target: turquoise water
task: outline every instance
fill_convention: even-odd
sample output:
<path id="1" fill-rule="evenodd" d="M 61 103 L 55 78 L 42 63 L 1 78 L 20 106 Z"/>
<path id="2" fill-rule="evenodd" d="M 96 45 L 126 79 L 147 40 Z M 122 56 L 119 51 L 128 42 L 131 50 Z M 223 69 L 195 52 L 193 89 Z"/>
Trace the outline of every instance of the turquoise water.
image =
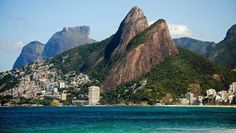
<path id="1" fill-rule="evenodd" d="M 0 108 L 0 132 L 27 132 L 64 133 L 76 132 L 83 133 L 91 133 L 114 132 L 119 133 L 123 132 L 146 133 L 156 133 L 165 132 L 169 133 L 176 132 L 213 132 L 211 133 L 222 132 L 236 133 L 236 108 L 231 108 L 185 107 L 140 107 L 136 106 L 134 107 L 12 107 Z"/>

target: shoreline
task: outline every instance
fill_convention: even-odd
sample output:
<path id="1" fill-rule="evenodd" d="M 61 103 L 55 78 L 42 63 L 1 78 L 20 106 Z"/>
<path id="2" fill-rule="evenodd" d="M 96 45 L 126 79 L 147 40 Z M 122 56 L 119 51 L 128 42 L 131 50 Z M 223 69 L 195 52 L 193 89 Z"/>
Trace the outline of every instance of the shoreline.
<path id="1" fill-rule="evenodd" d="M 0 106 L 0 108 L 11 107 L 196 107 L 203 108 L 207 107 L 210 108 L 208 107 L 217 108 L 236 108 L 236 105 L 152 105 L 154 106 L 150 105 L 86 105 L 78 106 L 74 105 L 58 106 L 45 106 L 41 105 L 37 106 L 32 105 L 34 106 L 28 105 L 13 105 L 11 106 Z"/>
<path id="2" fill-rule="evenodd" d="M 168 107 L 219 107 L 220 109 L 220 107 L 224 108 L 228 107 L 229 108 L 236 108 L 236 105 L 161 105 L 159 106 Z"/>

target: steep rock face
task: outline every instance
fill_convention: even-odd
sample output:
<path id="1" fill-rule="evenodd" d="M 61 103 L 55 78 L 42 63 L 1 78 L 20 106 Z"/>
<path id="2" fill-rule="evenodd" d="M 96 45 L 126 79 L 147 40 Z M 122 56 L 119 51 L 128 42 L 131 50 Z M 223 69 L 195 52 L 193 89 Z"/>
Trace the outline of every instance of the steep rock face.
<path id="1" fill-rule="evenodd" d="M 212 58 L 213 58 L 213 62 L 222 66 L 226 67 L 230 69 L 235 69 L 236 67 L 236 24 L 235 24 L 228 30 L 226 36 L 223 41 L 216 45 L 215 51 L 214 49 L 214 54 Z"/>
<path id="2" fill-rule="evenodd" d="M 176 45 L 177 46 L 178 46 L 185 49 L 189 50 L 197 54 L 207 58 L 211 58 L 210 57 L 213 53 L 214 47 L 215 49 L 216 44 L 215 42 L 203 41 L 191 38 L 185 37 L 181 37 L 183 38 L 179 38 L 173 39 Z"/>
<path id="3" fill-rule="evenodd" d="M 131 39 L 143 31 L 148 27 L 148 23 L 146 18 L 142 10 L 136 6 L 132 8 L 127 15 L 123 20 L 120 25 L 118 30 L 115 34 L 113 38 L 110 43 L 109 43 L 105 49 L 105 59 L 109 59 L 112 57 L 125 51 L 127 45 Z"/>
<path id="4" fill-rule="evenodd" d="M 89 37 L 90 32 L 90 28 L 87 26 L 82 26 L 80 27 L 64 27 L 62 31 L 56 32 L 49 40 L 46 44 L 45 47 L 43 54 L 44 58 L 48 58 L 59 54 L 69 49 L 73 48 L 82 44 L 92 43 L 96 41 L 94 40 Z"/>
<path id="5" fill-rule="evenodd" d="M 178 50 L 173 42 L 169 32 L 168 27 L 165 21 L 163 20 L 159 20 L 142 33 L 133 39 L 128 45 L 124 57 L 114 65 L 113 66 L 109 72 L 107 77 L 104 83 L 104 88 L 105 90 L 109 90 L 121 84 L 138 78 L 142 75 L 145 74 L 150 71 L 150 69 L 164 61 L 165 58 L 169 56 L 173 56 L 178 54 Z"/>
<path id="6" fill-rule="evenodd" d="M 42 54 L 42 53 L 44 49 L 44 44 L 41 44 L 43 43 L 36 41 L 32 41 L 34 42 L 31 42 L 25 46 L 23 48 L 19 56 L 15 62 L 13 66 L 13 69 L 18 68 L 19 68 L 28 64 L 30 64 L 34 62 L 39 61 L 43 59 Z"/>

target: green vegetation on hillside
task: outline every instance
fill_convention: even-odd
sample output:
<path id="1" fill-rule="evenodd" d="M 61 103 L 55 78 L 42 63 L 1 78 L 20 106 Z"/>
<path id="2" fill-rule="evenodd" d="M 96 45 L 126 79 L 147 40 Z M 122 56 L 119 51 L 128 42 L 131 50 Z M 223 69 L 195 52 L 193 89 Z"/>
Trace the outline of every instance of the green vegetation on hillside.
<path id="1" fill-rule="evenodd" d="M 17 79 L 16 77 L 9 74 L 7 75 L 5 75 L 0 81 L 0 92 L 4 92 L 5 91 L 10 89 L 8 88 L 12 88 L 16 86 L 15 85 L 19 83 L 18 77 Z"/>
<path id="2" fill-rule="evenodd" d="M 72 71 L 80 72 L 80 70 L 85 61 L 90 54 L 96 51 L 103 51 L 103 50 L 109 41 L 110 43 L 110 38 L 109 38 L 100 42 L 89 44 L 79 46 L 76 48 L 71 49 L 55 57 L 48 60 L 49 63 L 53 63 L 55 68 L 62 71 L 64 73 L 66 73 Z"/>
<path id="3" fill-rule="evenodd" d="M 147 85 L 141 89 L 134 91 L 132 85 L 138 81 L 134 81 L 121 85 L 114 89 L 110 92 L 103 94 L 103 98 L 102 98 L 101 102 L 106 103 L 114 104 L 127 103 L 137 103 L 146 102 L 150 104 L 163 101 L 167 96 L 173 98 L 174 100 L 177 98 L 184 97 L 187 92 L 188 88 L 193 84 L 200 85 L 201 95 L 205 95 L 206 90 L 212 88 L 216 89 L 218 91 L 223 90 L 227 90 L 231 82 L 236 81 L 236 73 L 228 69 L 222 68 L 193 53 L 183 49 L 179 48 L 179 55 L 174 57 L 169 57 L 162 63 L 158 66 L 154 67 L 148 74 L 143 76 L 138 80 L 147 79 Z"/>
<path id="4" fill-rule="evenodd" d="M 227 32 L 226 37 L 218 44 L 216 46 L 214 51 L 213 62 L 227 68 L 232 69 L 236 69 L 236 24 L 235 24 L 231 26 L 231 27 Z"/>
<path id="5" fill-rule="evenodd" d="M 222 66 L 228 68 L 232 69 L 236 67 L 236 39 L 227 39 L 221 42 L 216 46 L 215 51 L 216 57 L 214 57 L 213 62 Z"/>
<path id="6" fill-rule="evenodd" d="M 165 23 L 165 20 L 164 19 L 160 19 L 158 20 L 142 32 L 133 38 L 128 44 L 126 50 L 127 48 L 127 52 L 128 51 L 140 45 L 141 44 L 146 42 L 147 40 L 147 32 L 152 29 L 154 29 L 152 28 L 158 24 Z"/>

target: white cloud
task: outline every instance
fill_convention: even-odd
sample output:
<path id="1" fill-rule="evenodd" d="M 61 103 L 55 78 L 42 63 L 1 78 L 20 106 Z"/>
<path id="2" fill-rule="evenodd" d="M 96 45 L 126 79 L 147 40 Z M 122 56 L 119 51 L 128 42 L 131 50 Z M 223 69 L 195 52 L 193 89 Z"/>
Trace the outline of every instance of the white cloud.
<path id="1" fill-rule="evenodd" d="M 200 34 L 196 32 L 193 32 L 187 25 L 181 24 L 176 24 L 168 23 L 169 30 L 172 37 L 188 37 L 199 36 Z M 156 21 L 149 21 L 150 22 L 148 22 L 150 26 L 152 24 Z"/>
<path id="2" fill-rule="evenodd" d="M 21 41 L 11 42 L 4 41 L 0 41 L 0 51 L 13 53 L 20 52 L 22 48 L 24 45 L 25 44 Z"/>
<path id="3" fill-rule="evenodd" d="M 189 37 L 197 35 L 198 34 L 194 32 L 189 29 L 187 25 L 179 24 L 172 24 L 168 23 L 169 30 L 171 35 L 177 37 L 183 36 L 187 36 Z"/>

